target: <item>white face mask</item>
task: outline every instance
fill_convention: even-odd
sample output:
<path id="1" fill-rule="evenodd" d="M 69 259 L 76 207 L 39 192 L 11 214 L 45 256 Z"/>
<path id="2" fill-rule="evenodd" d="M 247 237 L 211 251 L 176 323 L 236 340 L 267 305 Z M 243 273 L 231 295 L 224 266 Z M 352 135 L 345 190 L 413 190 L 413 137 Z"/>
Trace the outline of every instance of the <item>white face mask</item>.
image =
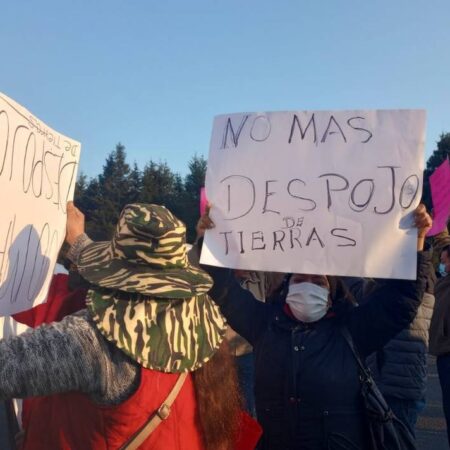
<path id="1" fill-rule="evenodd" d="M 440 263 L 438 269 L 441 276 L 444 277 L 447 275 L 446 269 L 446 265 L 444 263 Z"/>
<path id="2" fill-rule="evenodd" d="M 328 304 L 329 290 L 325 288 L 309 282 L 304 282 L 290 285 L 286 299 L 286 302 L 289 306 L 295 318 L 303 322 L 307 322 L 308 323 L 320 320 L 326 313 L 328 309 Z"/>

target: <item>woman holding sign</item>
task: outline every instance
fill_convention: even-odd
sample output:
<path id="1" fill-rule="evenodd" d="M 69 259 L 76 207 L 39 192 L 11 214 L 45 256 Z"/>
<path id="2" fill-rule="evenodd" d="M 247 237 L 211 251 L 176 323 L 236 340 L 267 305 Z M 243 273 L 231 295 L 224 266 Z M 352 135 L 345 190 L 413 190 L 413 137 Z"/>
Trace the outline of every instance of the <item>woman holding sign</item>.
<path id="1" fill-rule="evenodd" d="M 382 347 L 414 318 L 426 287 L 430 265 L 430 255 L 423 251 L 425 236 L 431 225 L 431 218 L 421 204 L 415 211 L 415 222 L 418 229 L 418 264 L 416 280 L 387 280 L 363 306 L 355 307 L 350 295 L 338 277 L 310 274 L 289 274 L 269 305 L 256 301 L 248 291 L 243 290 L 235 280 L 230 270 L 208 266 L 204 267 L 214 279 L 214 285 L 210 295 L 220 306 L 230 325 L 253 345 L 255 354 L 255 390 L 257 415 L 264 431 L 260 446 L 262 450 L 289 449 L 315 450 L 324 449 L 374 449 L 373 439 L 370 435 L 363 395 L 362 371 L 355 354 L 359 353 L 361 359 Z M 199 234 L 214 226 L 207 213 L 199 220 L 198 229 Z"/>

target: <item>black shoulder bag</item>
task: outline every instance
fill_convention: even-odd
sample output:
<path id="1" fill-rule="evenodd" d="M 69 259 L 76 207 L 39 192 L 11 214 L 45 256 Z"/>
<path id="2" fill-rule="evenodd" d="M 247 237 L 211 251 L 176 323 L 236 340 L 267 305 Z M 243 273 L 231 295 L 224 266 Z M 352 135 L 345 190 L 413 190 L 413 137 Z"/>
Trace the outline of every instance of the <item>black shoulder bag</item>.
<path id="1" fill-rule="evenodd" d="M 342 333 L 354 356 L 358 364 L 360 372 L 361 392 L 367 415 L 369 430 L 370 443 L 373 450 L 418 450 L 414 438 L 408 429 L 394 414 L 376 385 L 370 373 L 361 360 L 355 347 L 350 333 L 347 327 L 343 326 L 341 329 Z"/>

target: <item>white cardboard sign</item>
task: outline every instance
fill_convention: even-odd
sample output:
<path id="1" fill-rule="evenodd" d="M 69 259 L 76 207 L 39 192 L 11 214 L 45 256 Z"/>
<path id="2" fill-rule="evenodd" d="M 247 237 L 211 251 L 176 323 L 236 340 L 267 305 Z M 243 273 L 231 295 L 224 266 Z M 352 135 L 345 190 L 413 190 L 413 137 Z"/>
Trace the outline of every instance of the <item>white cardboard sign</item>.
<path id="1" fill-rule="evenodd" d="M 66 218 L 66 202 L 73 198 L 80 152 L 80 144 L 52 129 L 24 108 L 0 92 L 0 198 L 2 209 L 0 220 L 0 315 L 8 315 L 25 310 L 45 300 L 60 247 L 64 241 Z"/>
<path id="2" fill-rule="evenodd" d="M 421 198 L 425 132 L 425 110 L 356 110 L 352 111 L 307 111 L 250 113 L 223 115 L 215 117 L 212 133 L 206 180 L 206 194 L 212 206 L 211 217 L 217 226 L 206 233 L 201 260 L 205 264 L 235 268 L 285 272 L 412 279 L 416 277 L 416 229 L 412 227 L 412 213 Z"/>

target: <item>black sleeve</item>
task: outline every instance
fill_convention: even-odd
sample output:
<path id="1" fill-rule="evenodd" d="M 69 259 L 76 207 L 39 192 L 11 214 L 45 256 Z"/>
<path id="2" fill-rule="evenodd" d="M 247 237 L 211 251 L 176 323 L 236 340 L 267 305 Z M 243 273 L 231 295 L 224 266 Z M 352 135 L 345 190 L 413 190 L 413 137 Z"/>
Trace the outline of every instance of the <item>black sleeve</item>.
<path id="1" fill-rule="evenodd" d="M 213 279 L 214 283 L 213 287 L 208 294 L 220 307 L 223 314 L 232 328 L 254 346 L 260 334 L 264 331 L 267 326 L 269 313 L 268 305 L 256 299 L 251 292 L 241 287 L 235 278 L 232 270 L 210 266 L 202 265 L 203 269 L 208 272 Z"/>
<path id="2" fill-rule="evenodd" d="M 426 290 L 428 290 L 429 274 L 431 267 L 430 252 L 418 252 L 417 275 L 417 280 L 386 280 L 377 287 L 367 298 L 362 305 L 352 310 L 347 317 L 347 326 L 360 353 L 364 357 L 375 351 L 383 348 L 385 344 L 403 329 L 407 327 L 415 317 L 419 306 Z"/>

